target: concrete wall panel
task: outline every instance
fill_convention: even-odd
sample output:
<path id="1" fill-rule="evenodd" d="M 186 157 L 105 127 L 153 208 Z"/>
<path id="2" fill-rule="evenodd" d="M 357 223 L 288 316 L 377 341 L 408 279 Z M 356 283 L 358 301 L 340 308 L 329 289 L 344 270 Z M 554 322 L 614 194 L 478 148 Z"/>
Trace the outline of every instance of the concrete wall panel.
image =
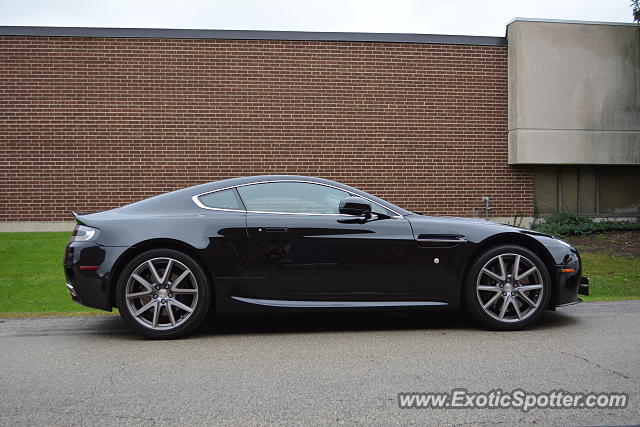
<path id="1" fill-rule="evenodd" d="M 509 163 L 514 164 L 640 164 L 640 28 L 634 25 L 544 22 L 517 20 L 508 25 L 509 97 Z"/>

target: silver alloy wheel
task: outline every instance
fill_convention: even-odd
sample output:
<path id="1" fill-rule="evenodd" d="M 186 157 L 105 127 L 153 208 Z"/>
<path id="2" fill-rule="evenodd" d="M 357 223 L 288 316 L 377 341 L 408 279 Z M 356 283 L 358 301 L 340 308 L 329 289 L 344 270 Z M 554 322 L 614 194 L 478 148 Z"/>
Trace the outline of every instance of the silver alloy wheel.
<path id="1" fill-rule="evenodd" d="M 129 312 L 137 322 L 149 329 L 158 330 L 167 330 L 172 329 L 182 324 L 191 316 L 195 309 L 198 301 L 198 284 L 192 272 L 186 265 L 175 259 L 163 257 L 148 260 L 139 265 L 129 277 L 125 290 L 125 296 Z"/>
<path id="2" fill-rule="evenodd" d="M 494 257 L 487 262 L 480 271 L 477 279 L 476 288 L 477 297 L 483 310 L 489 315 L 500 322 L 519 322 L 531 316 L 538 308 L 543 301 L 544 285 L 541 273 L 534 263 L 523 255 L 512 253 L 505 253 Z"/>

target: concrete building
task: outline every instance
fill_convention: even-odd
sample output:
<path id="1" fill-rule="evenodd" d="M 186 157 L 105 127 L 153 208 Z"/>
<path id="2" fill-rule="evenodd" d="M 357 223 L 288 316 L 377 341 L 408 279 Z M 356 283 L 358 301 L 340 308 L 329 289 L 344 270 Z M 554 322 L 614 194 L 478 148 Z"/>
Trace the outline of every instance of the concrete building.
<path id="1" fill-rule="evenodd" d="M 640 99 L 640 27 L 636 25 L 617 25 L 600 23 L 548 22 L 517 20 L 508 25 L 509 87 L 509 164 L 535 166 L 535 202 L 539 215 L 563 212 L 593 216 L 637 216 L 640 212 Z"/>
<path id="2" fill-rule="evenodd" d="M 351 184 L 410 209 L 433 215 L 490 216 L 501 219 L 567 212 L 599 217 L 640 216 L 640 27 L 628 24 L 535 21 L 518 19 L 507 25 L 507 38 L 432 35 L 23 27 L 0 27 L 0 230 L 68 228 L 70 210 L 99 211 L 177 188 L 228 177 L 268 173 L 289 173 L 319 176 Z"/>

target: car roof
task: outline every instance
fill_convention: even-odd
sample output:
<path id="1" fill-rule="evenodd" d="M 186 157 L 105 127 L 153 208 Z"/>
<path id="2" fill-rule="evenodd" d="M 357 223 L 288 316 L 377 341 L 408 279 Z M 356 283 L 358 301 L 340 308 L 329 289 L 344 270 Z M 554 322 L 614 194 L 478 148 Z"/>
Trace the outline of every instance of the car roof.
<path id="1" fill-rule="evenodd" d="M 173 211 L 177 210 L 181 210 L 179 202 L 190 199 L 194 196 L 233 187 L 263 182 L 286 181 L 303 181 L 324 184 L 342 189 L 351 193 L 365 197 L 403 215 L 409 214 L 409 212 L 384 200 L 353 187 L 338 182 L 316 177 L 296 175 L 260 175 L 244 177 L 232 178 L 202 184 L 166 193 L 124 206 L 121 210 L 132 212 L 139 210 L 156 209 L 169 210 Z M 196 205 L 191 203 L 187 206 L 190 208 Z"/>
<path id="2" fill-rule="evenodd" d="M 189 189 L 197 190 L 194 194 L 200 194 L 204 192 L 214 191 L 225 188 L 261 182 L 278 181 L 308 181 L 328 184 L 341 187 L 349 187 L 340 183 L 324 179 L 315 177 L 295 175 L 258 175 L 256 176 L 240 177 L 221 180 L 190 187 Z"/>

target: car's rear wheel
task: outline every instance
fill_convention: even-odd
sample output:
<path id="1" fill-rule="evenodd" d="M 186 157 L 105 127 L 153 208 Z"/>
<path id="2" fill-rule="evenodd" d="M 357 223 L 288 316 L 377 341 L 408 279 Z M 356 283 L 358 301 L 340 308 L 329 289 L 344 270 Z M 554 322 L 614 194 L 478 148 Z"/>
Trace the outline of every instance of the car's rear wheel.
<path id="1" fill-rule="evenodd" d="M 131 260 L 124 269 L 117 283 L 116 296 L 120 313 L 125 322 L 136 331 L 147 337 L 161 339 L 169 339 L 181 337 L 189 333 L 201 323 L 208 311 L 210 300 L 210 288 L 206 275 L 198 263 L 186 254 L 172 249 L 155 249 L 143 253 Z"/>
<path id="2" fill-rule="evenodd" d="M 504 245 L 489 249 L 480 255 L 472 265 L 466 280 L 464 292 L 465 303 L 468 313 L 479 323 L 492 329 L 503 330 L 514 330 L 521 329 L 535 321 L 548 304 L 551 292 L 551 285 L 549 272 L 543 261 L 532 250 L 519 246 Z"/>

